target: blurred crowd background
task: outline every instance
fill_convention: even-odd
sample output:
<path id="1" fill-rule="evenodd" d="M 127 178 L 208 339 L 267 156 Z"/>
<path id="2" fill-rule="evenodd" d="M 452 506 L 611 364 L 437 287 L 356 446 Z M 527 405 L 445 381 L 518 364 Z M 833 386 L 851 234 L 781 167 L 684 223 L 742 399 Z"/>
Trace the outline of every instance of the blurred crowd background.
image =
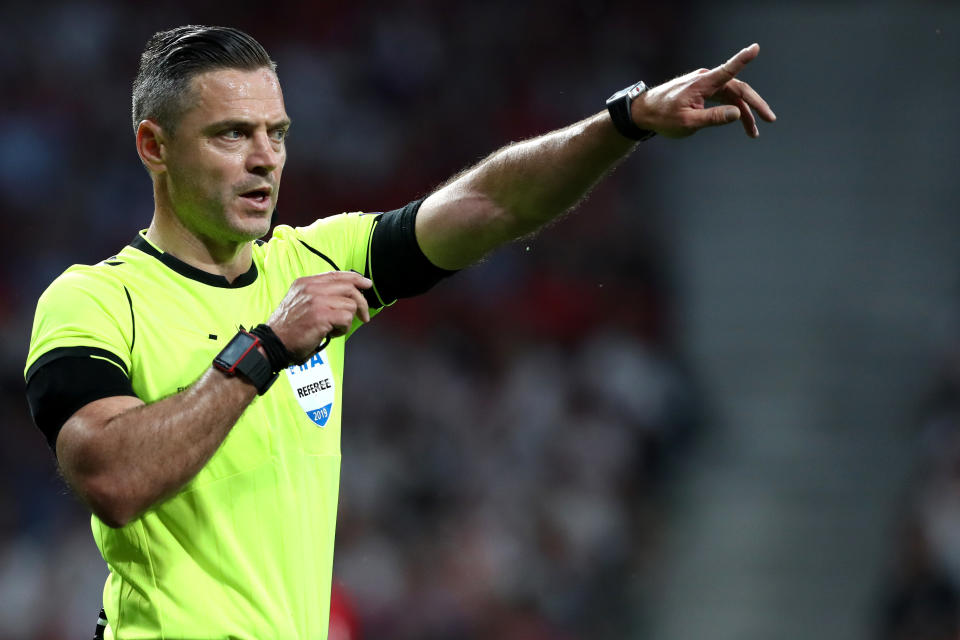
<path id="1" fill-rule="evenodd" d="M 405 205 L 501 145 L 547 131 L 599 111 L 609 93 L 643 77 L 651 84 L 698 66 L 714 66 L 745 44 L 759 39 L 764 52 L 746 76 L 769 100 L 782 119 L 752 143 L 731 127 L 678 143 L 645 143 L 575 214 L 443 283 L 425 297 L 400 302 L 352 337 L 348 351 L 332 638 L 572 640 L 572 638 L 693 637 L 683 631 L 711 629 L 714 638 L 853 637 L 794 625 L 812 608 L 862 638 L 960 639 L 960 314 L 957 313 L 956 128 L 946 126 L 956 86 L 958 13 L 945 3 L 721 11 L 697 3 L 629 3 L 620 1 L 219 3 L 34 2 L 0 7 L 0 185 L 5 246 L 0 258 L 0 639 L 86 638 L 94 628 L 106 568 L 89 534 L 89 516 L 56 474 L 54 458 L 31 422 L 23 393 L 23 367 L 36 298 L 71 263 L 93 263 L 115 253 L 148 224 L 153 206 L 149 180 L 136 157 L 129 114 L 130 87 L 143 44 L 153 32 L 182 23 L 229 24 L 250 31 L 274 56 L 293 123 L 278 218 L 289 225 L 348 210 L 381 211 Z M 782 543 L 816 521 L 830 548 L 823 554 Z M 818 576 L 798 579 L 793 567 L 814 558 L 859 558 L 850 562 L 814 561 L 819 573 L 840 579 L 824 591 Z M 846 463 L 813 480 L 823 459 L 851 451 Z M 897 62 L 893 71 L 917 72 L 913 85 L 871 66 Z M 887 276 L 877 282 L 846 277 L 850 265 Z M 846 52 L 811 50 L 839 33 Z M 841 315 L 831 300 L 858 301 L 857 313 Z M 930 93 L 888 106 L 890 92 Z M 780 373 L 810 372 L 799 387 Z M 775 559 L 763 544 L 781 531 Z M 775 454 L 759 467 L 749 451 Z M 798 427 L 777 425 L 788 413 Z"/>

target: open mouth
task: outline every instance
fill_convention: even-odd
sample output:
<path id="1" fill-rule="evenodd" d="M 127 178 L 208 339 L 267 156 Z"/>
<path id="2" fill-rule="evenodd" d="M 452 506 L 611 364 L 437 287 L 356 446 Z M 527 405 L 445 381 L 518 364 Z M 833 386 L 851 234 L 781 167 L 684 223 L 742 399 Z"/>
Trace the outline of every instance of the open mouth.
<path id="1" fill-rule="evenodd" d="M 258 209 L 266 210 L 270 205 L 270 189 L 264 187 L 259 189 L 251 189 L 240 194 L 241 199 L 242 198 Z"/>
<path id="2" fill-rule="evenodd" d="M 241 197 L 259 203 L 265 203 L 269 198 L 270 193 L 268 189 L 264 188 L 259 189 L 255 189 L 241 194 Z"/>

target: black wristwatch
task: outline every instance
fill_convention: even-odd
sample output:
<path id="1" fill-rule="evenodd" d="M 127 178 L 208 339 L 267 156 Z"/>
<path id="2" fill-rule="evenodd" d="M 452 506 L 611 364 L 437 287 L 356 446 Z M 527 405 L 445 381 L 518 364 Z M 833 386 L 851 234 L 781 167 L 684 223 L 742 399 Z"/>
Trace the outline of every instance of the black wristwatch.
<path id="1" fill-rule="evenodd" d="M 614 125 L 622 135 L 633 140 L 644 141 L 656 135 L 655 131 L 640 128 L 634 122 L 631 115 L 631 102 L 650 88 L 641 81 L 615 93 L 605 102 Z"/>
<path id="2" fill-rule="evenodd" d="M 261 343 L 260 338 L 241 329 L 215 358 L 213 362 L 213 366 L 227 375 L 232 376 L 239 374 L 255 386 L 259 395 L 263 395 L 270 387 L 276 379 L 278 374 L 272 372 L 268 359 L 259 351 L 258 347 Z"/>

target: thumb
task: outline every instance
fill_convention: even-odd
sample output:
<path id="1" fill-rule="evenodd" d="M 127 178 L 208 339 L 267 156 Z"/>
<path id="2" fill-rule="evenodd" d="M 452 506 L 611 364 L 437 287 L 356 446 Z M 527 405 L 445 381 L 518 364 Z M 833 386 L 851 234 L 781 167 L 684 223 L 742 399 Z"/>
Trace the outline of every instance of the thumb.
<path id="1" fill-rule="evenodd" d="M 734 106 L 726 105 L 701 110 L 697 111 L 694 120 L 694 127 L 698 129 L 711 126 L 720 126 L 732 123 L 740 119 L 740 112 L 738 108 Z"/>

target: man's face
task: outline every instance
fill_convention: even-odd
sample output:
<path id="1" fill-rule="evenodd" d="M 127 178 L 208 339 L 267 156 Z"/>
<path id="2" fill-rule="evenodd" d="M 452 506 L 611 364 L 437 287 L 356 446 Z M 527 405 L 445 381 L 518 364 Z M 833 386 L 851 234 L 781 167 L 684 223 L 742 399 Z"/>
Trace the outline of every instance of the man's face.
<path id="1" fill-rule="evenodd" d="M 253 71 L 226 69 L 207 72 L 191 78 L 191 91 L 185 99 L 189 101 L 172 136 L 166 137 L 166 172 L 159 178 L 165 181 L 172 208 L 183 224 L 197 237 L 223 243 L 246 242 L 265 235 L 269 230 L 272 213 L 276 205 L 281 175 L 286 158 L 285 138 L 289 124 L 278 79 L 272 70 L 263 68 Z"/>

